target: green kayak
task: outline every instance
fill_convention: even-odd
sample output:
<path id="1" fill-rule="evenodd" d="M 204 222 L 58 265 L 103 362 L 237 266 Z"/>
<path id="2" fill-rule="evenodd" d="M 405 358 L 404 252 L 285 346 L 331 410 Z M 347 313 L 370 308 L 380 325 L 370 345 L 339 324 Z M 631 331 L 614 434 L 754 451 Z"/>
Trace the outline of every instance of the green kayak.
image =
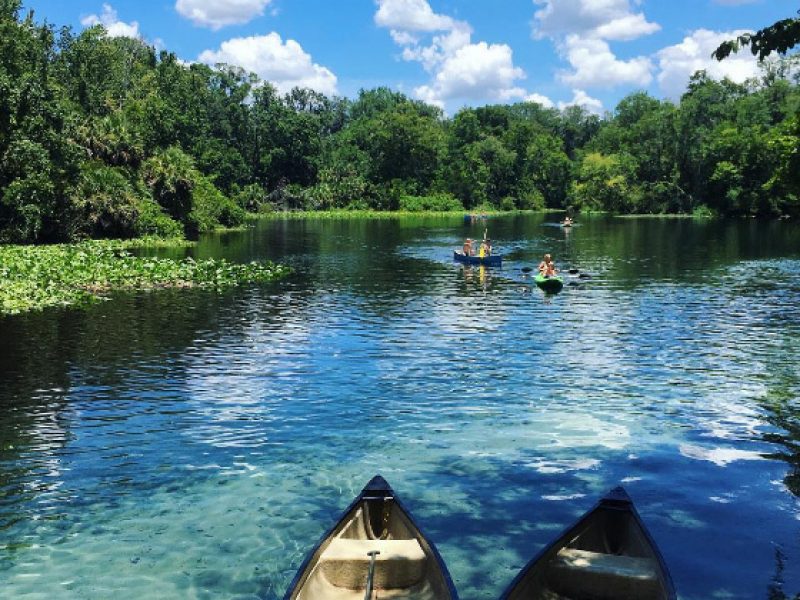
<path id="1" fill-rule="evenodd" d="M 563 279 L 557 276 L 547 277 L 543 276 L 541 273 L 536 275 L 534 280 L 537 286 L 546 292 L 553 293 L 559 292 L 563 286 Z"/>

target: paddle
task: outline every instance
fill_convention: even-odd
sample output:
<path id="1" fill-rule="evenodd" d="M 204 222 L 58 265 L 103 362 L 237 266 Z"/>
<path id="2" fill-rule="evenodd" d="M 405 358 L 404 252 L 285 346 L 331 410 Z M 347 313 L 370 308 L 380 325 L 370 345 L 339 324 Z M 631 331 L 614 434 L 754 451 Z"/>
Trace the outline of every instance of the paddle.
<path id="1" fill-rule="evenodd" d="M 520 270 L 524 273 L 529 273 L 533 270 L 532 267 L 524 267 Z"/>
<path id="2" fill-rule="evenodd" d="M 366 589 L 365 600 L 370 600 L 372 595 L 373 587 L 373 580 L 375 567 L 375 563 L 376 557 L 381 551 L 374 550 L 367 553 L 371 560 L 366 584 Z"/>

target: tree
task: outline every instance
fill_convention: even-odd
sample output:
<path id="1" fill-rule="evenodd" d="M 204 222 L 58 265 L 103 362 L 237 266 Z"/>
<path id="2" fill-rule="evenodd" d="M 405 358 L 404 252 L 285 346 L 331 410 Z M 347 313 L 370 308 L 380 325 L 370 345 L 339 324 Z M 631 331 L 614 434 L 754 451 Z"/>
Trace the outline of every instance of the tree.
<path id="1" fill-rule="evenodd" d="M 604 210 L 621 213 L 631 213 L 637 211 L 641 198 L 641 191 L 634 183 L 634 160 L 628 155 L 604 155 L 597 153 L 589 153 L 584 156 L 571 192 L 572 202 L 577 209 Z"/>
<path id="2" fill-rule="evenodd" d="M 736 39 L 723 42 L 711 55 L 720 62 L 733 53 L 738 52 L 741 48 L 749 46 L 752 54 L 762 61 L 773 52 L 784 54 L 800 42 L 800 18 L 788 18 L 779 21 L 754 33 L 747 33 L 737 37 Z"/>

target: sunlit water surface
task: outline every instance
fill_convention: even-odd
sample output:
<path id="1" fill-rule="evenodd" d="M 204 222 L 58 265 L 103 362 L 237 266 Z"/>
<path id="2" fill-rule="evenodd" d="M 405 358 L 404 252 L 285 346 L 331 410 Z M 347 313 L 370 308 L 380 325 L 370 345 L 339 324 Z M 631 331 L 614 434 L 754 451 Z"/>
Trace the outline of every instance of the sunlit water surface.
<path id="1" fill-rule="evenodd" d="M 547 223 L 547 216 L 521 216 L 487 221 L 496 249 L 507 254 L 502 270 L 465 269 L 450 260 L 465 236 L 482 237 L 483 225 L 466 226 L 458 219 L 266 221 L 250 232 L 208 237 L 189 254 L 243 260 L 268 258 L 292 264 L 296 272 L 286 281 L 225 292 L 173 291 L 117 295 L 91 308 L 0 319 L 0 597 L 126 600 L 138 598 L 280 598 L 305 554 L 371 476 L 379 472 L 389 480 L 441 551 L 463 599 L 495 599 L 527 560 L 614 485 L 625 484 L 668 562 L 681 598 L 784 598 L 800 592 L 800 233 L 798 224 L 677 220 L 585 219 L 569 233 Z M 560 266 L 580 269 L 559 295 L 545 297 L 520 270 L 550 251 Z"/>

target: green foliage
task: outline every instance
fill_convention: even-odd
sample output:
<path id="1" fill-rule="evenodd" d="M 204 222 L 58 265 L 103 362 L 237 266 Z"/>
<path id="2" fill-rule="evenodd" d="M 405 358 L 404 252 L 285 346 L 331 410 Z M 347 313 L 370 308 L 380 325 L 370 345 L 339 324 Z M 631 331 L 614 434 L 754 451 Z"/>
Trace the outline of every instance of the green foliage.
<path id="1" fill-rule="evenodd" d="M 137 167 L 143 160 L 145 153 L 141 132 L 134 127 L 126 113 L 118 110 L 111 114 L 103 117 L 89 120 L 78 130 L 78 135 L 83 146 L 91 158 L 101 160 L 110 165 Z"/>
<path id="2" fill-rule="evenodd" d="M 350 125 L 349 140 L 368 157 L 368 176 L 374 182 L 404 181 L 411 194 L 429 189 L 435 178 L 445 151 L 445 136 L 439 121 L 423 111 L 418 110 L 418 106 L 410 102 L 398 104 L 390 111 L 381 112 L 371 118 L 361 118 Z"/>
<path id="3" fill-rule="evenodd" d="M 268 195 L 265 189 L 261 186 L 257 184 L 250 184 L 237 191 L 233 198 L 236 204 L 244 210 L 251 213 L 256 213 L 267 212 L 272 209 L 268 202 Z"/>
<path id="4" fill-rule="evenodd" d="M 509 195 L 501 200 L 500 205 L 501 210 L 507 211 L 511 211 L 517 209 L 517 204 L 514 198 Z"/>
<path id="5" fill-rule="evenodd" d="M 424 211 L 437 212 L 462 211 L 464 210 L 463 204 L 458 199 L 447 193 L 441 193 L 425 196 L 401 196 L 399 204 L 399 210 L 410 212 L 426 212 Z"/>
<path id="6" fill-rule="evenodd" d="M 0 314 L 13 314 L 57 306 L 79 305 L 94 301 L 113 290 L 164 287 L 202 287 L 222 289 L 248 282 L 267 281 L 287 274 L 288 268 L 268 263 L 233 264 L 223 260 L 211 260 L 195 261 L 190 258 L 179 262 L 171 259 L 135 257 L 114 243 L 90 242 L 81 244 L 38 246 L 0 246 Z"/>
<path id="7" fill-rule="evenodd" d="M 184 236 L 184 229 L 182 225 L 166 214 L 161 206 L 157 204 L 154 200 L 148 198 L 140 201 L 137 207 L 137 216 L 134 226 L 134 235 L 143 237 L 148 236 L 167 239 Z"/>
<path id="8" fill-rule="evenodd" d="M 197 179 L 199 175 L 195 169 L 193 160 L 178 147 L 173 146 L 151 157 L 143 166 L 143 174 L 144 180 L 151 191 L 154 199 L 176 220 L 185 222 L 192 209 L 193 191 Z"/>
<path id="9" fill-rule="evenodd" d="M 577 209 L 590 211 L 607 210 L 624 214 L 636 212 L 641 202 L 641 190 L 632 183 L 633 162 L 628 155 L 604 155 L 597 153 L 589 153 L 583 157 L 572 191 L 572 203 Z"/>
<path id="10" fill-rule="evenodd" d="M 95 163 L 86 163 L 83 168 L 79 182 L 75 191 L 74 202 L 78 217 L 77 222 L 78 231 L 85 237 L 100 238 L 128 238 L 136 235 L 136 224 L 139 218 L 139 206 L 143 201 L 136 193 L 125 175 L 120 169 Z"/>
<path id="11" fill-rule="evenodd" d="M 800 18 L 787 18 L 779 21 L 754 33 L 748 33 L 741 35 L 734 39 L 723 42 L 711 55 L 719 61 L 723 60 L 733 53 L 738 52 L 741 48 L 749 46 L 752 54 L 762 61 L 773 52 L 784 54 L 800 42 Z"/>
<path id="12" fill-rule="evenodd" d="M 47 211 L 51 210 L 55 202 L 55 187 L 46 172 L 39 175 L 32 175 L 11 181 L 5 189 L 0 204 L 0 242 L 30 242 L 41 238 L 44 227 L 44 222 Z"/>
<path id="13" fill-rule="evenodd" d="M 528 190 L 516 200 L 517 208 L 524 210 L 540 211 L 546 208 L 547 204 L 544 195 L 537 189 L 533 188 L 533 189 Z"/>
<path id="14" fill-rule="evenodd" d="M 192 190 L 192 210 L 189 214 L 187 220 L 192 231 L 197 232 L 211 231 L 218 225 L 229 227 L 241 225 L 245 222 L 246 213 L 244 209 L 220 192 L 208 178 L 199 175 Z"/>

